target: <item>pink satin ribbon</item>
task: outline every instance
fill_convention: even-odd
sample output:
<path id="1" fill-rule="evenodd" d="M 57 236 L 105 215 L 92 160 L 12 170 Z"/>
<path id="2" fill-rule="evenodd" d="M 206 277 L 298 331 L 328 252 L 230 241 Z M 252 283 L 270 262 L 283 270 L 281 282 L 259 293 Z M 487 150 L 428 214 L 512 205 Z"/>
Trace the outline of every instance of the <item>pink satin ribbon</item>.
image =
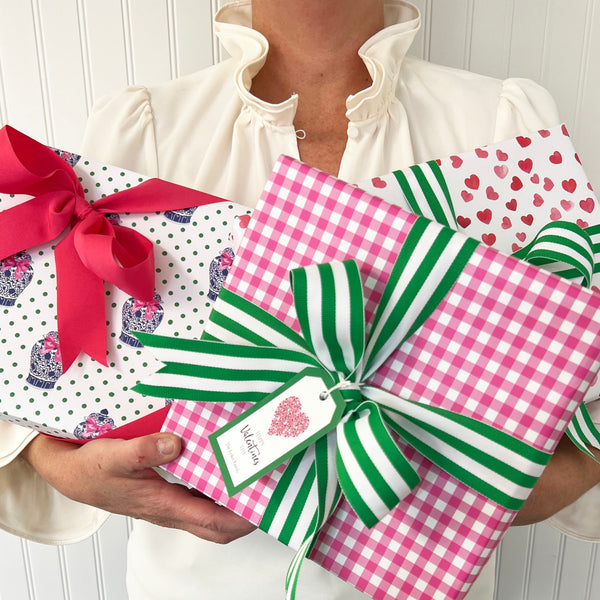
<path id="1" fill-rule="evenodd" d="M 0 129 L 0 193 L 30 195 L 30 200 L 0 213 L 0 260 L 20 251 L 49 242 L 68 229 L 68 234 L 56 246 L 58 332 L 64 373 L 82 351 L 106 366 L 106 324 L 103 281 L 110 282 L 129 295 L 145 303 L 152 302 L 154 290 L 154 259 L 152 242 L 136 231 L 111 223 L 104 213 L 146 213 L 187 208 L 224 201 L 217 197 L 157 179 L 150 179 L 139 185 L 111 195 L 90 204 L 85 199 L 82 186 L 70 165 L 48 148 L 9 126 Z"/>

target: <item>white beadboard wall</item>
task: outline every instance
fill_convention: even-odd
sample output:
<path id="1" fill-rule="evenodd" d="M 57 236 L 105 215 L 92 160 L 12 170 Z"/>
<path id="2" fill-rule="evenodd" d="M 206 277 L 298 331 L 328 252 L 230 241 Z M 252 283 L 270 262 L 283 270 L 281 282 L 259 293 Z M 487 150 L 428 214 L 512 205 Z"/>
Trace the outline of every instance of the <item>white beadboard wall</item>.
<path id="1" fill-rule="evenodd" d="M 212 34 L 211 19 L 221 2 L 209 0 L 0 0 L 0 125 L 8 123 L 49 144 L 77 152 L 87 115 L 94 101 L 103 94 L 136 83 L 149 84 L 195 71 L 221 59 L 221 51 Z M 600 119 L 596 116 L 600 103 L 600 0 L 414 0 L 423 13 L 423 26 L 412 52 L 430 60 L 499 77 L 518 76 L 533 78 L 551 91 L 570 130 L 592 183 L 600 187 Z M 61 547 L 43 546 L 0 531 L 0 600 L 125 600 L 126 542 L 131 524 L 127 518 L 112 516 L 97 534 L 82 543 Z M 496 600 L 600 600 L 600 553 L 597 545 L 569 539 L 544 524 L 511 530 L 501 544 L 498 563 Z"/>

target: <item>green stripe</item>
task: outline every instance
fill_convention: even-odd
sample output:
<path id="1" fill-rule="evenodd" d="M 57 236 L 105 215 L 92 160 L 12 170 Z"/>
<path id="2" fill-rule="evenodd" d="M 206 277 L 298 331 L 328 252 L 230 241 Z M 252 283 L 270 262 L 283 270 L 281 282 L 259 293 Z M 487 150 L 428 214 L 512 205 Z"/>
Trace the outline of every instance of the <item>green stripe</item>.
<path id="1" fill-rule="evenodd" d="M 337 337 L 337 318 L 347 319 L 350 315 L 338 315 L 337 302 L 340 294 L 348 295 L 348 288 L 340 290 L 336 288 L 332 267 L 330 263 L 326 263 L 318 266 L 318 271 L 321 283 L 321 312 L 320 325 L 322 333 L 322 337 L 328 349 L 330 358 L 336 372 L 349 373 L 345 362 L 343 350 Z"/>
<path id="2" fill-rule="evenodd" d="M 213 367 L 211 366 L 169 362 L 156 373 L 160 374 L 181 375 L 200 379 L 196 385 L 202 385 L 201 379 L 211 379 L 227 381 L 239 381 L 241 385 L 248 382 L 269 381 L 282 384 L 288 381 L 297 374 L 297 371 L 292 371 L 265 369 L 236 369 L 225 367 Z"/>
<path id="3" fill-rule="evenodd" d="M 345 496 L 348 501 L 353 508 L 357 515 L 361 515 L 360 517 L 363 523 L 368 527 L 374 526 L 378 521 L 377 516 L 373 513 L 368 505 L 364 501 L 361 494 L 354 484 L 344 464 L 341 456 L 338 451 L 336 458 L 336 466 L 338 474 L 338 478 Z"/>
<path id="4" fill-rule="evenodd" d="M 404 338 L 399 345 L 411 336 L 431 315 L 437 308 L 454 285 L 467 264 L 478 245 L 477 241 L 471 238 L 467 238 L 463 246 L 446 272 L 430 298 L 424 306 L 418 317 L 414 322 L 412 326 L 407 332 Z"/>
<path id="5" fill-rule="evenodd" d="M 294 305 L 298 322 L 306 345 L 311 352 L 314 352 L 314 344 L 311 338 L 310 327 L 310 316 L 308 313 L 308 287 L 306 269 L 301 268 L 290 271 L 290 279 L 294 300 Z"/>
<path id="6" fill-rule="evenodd" d="M 413 193 L 411 188 L 405 175 L 402 171 L 395 171 L 393 174 L 398 182 L 405 197 L 413 213 L 420 216 L 423 216 L 421 209 Z"/>
<path id="7" fill-rule="evenodd" d="M 350 366 L 354 370 L 363 358 L 365 347 L 365 317 L 364 300 L 362 284 L 360 273 L 356 261 L 344 261 L 348 279 L 350 298 L 350 325 L 351 329 L 350 336 L 354 357 L 354 364 Z"/>
<path id="8" fill-rule="evenodd" d="M 425 197 L 427 203 L 432 213 L 434 221 L 446 226 L 450 226 L 447 219 L 444 211 L 439 200 L 428 181 L 420 166 L 416 165 L 409 168 L 414 174 Z"/>
<path id="9" fill-rule="evenodd" d="M 315 463 L 313 462 L 304 479 L 289 509 L 289 514 L 288 514 L 281 532 L 277 539 L 286 545 L 289 545 L 291 539 L 296 529 L 298 516 L 301 514 L 302 510 L 308 501 L 311 489 L 316 477 L 315 468 Z M 308 531 L 313 530 L 317 522 L 317 511 L 314 512 Z"/>
<path id="10" fill-rule="evenodd" d="M 134 386 L 131 389 L 144 395 L 168 399 L 186 400 L 212 403 L 217 402 L 258 402 L 264 398 L 267 393 L 261 392 L 246 391 L 242 394 L 233 392 L 220 392 L 212 390 L 202 390 L 165 386 L 160 386 L 143 383 L 139 383 Z"/>
<path id="11" fill-rule="evenodd" d="M 427 162 L 439 185 L 443 193 L 449 210 L 452 216 L 453 222 L 449 225 L 455 230 L 457 225 L 456 221 L 456 217 L 453 206 L 451 195 L 441 168 L 435 160 Z"/>
<path id="12" fill-rule="evenodd" d="M 273 524 L 273 522 L 291 484 L 301 463 L 305 456 L 308 449 L 304 450 L 292 457 L 289 462 L 274 490 L 270 500 L 261 519 L 259 526 L 260 529 L 268 533 Z"/>

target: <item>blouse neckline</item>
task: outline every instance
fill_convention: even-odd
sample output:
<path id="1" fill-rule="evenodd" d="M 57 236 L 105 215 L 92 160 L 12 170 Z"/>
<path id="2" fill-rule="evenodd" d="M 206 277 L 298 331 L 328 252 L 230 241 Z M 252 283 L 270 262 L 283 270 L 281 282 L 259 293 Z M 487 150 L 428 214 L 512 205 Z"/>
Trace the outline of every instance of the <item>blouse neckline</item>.
<path id="1" fill-rule="evenodd" d="M 395 96 L 396 81 L 404 59 L 421 26 L 420 11 L 413 5 L 403 0 L 386 0 L 384 7 L 384 28 L 366 41 L 359 50 L 358 54 L 364 62 L 372 79 L 371 85 L 348 98 L 346 104 L 348 121 L 355 123 L 375 119 L 385 112 Z M 234 83 L 242 103 L 258 115 L 264 121 L 275 126 L 292 126 L 299 98 L 294 94 L 280 103 L 269 103 L 251 94 L 250 89 L 252 79 L 264 65 L 269 47 L 267 39 L 259 32 L 251 28 L 252 16 L 251 0 L 241 0 L 224 5 L 215 16 L 215 33 L 235 64 Z"/>

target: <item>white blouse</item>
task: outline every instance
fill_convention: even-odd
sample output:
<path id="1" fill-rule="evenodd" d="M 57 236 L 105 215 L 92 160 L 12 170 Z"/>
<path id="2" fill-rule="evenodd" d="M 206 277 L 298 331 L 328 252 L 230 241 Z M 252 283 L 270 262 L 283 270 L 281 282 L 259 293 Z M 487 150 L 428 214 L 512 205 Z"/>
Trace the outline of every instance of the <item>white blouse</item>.
<path id="1" fill-rule="evenodd" d="M 281 153 L 299 158 L 294 121 L 298 98 L 294 95 L 278 105 L 264 102 L 250 93 L 251 80 L 264 64 L 269 45 L 262 35 L 251 29 L 251 1 L 225 5 L 216 16 L 215 31 L 231 58 L 205 70 L 149 88 L 134 86 L 97 101 L 87 127 L 82 154 L 94 159 L 196 188 L 251 207 L 255 204 L 277 158 Z M 354 183 L 401 168 L 557 124 L 559 119 L 553 100 L 543 88 L 526 79 L 499 80 L 422 61 L 406 54 L 421 24 L 418 10 L 407 2 L 392 0 L 386 3 L 386 27 L 366 42 L 359 52 L 372 78 L 372 85 L 347 99 L 348 137 L 338 176 Z M 199 597 L 229 598 L 260 585 L 262 599 L 280 598 L 289 551 L 260 531 L 221 548 L 185 533 L 138 522 L 130 539 L 128 580 L 130 599 L 173 599 Z M 70 501 L 47 486 L 18 455 L 34 434 L 26 429 L 0 421 L 0 527 L 27 538 L 48 543 L 75 542 L 93 533 L 106 517 L 106 513 Z M 303 573 L 298 598 L 363 598 L 362 594 L 311 564 Z M 600 540 L 600 514 L 588 519 L 581 500 L 552 520 L 556 524 L 565 523 L 571 534 Z M 468 599 L 487 599 L 493 596 L 493 563 L 480 578 Z"/>

